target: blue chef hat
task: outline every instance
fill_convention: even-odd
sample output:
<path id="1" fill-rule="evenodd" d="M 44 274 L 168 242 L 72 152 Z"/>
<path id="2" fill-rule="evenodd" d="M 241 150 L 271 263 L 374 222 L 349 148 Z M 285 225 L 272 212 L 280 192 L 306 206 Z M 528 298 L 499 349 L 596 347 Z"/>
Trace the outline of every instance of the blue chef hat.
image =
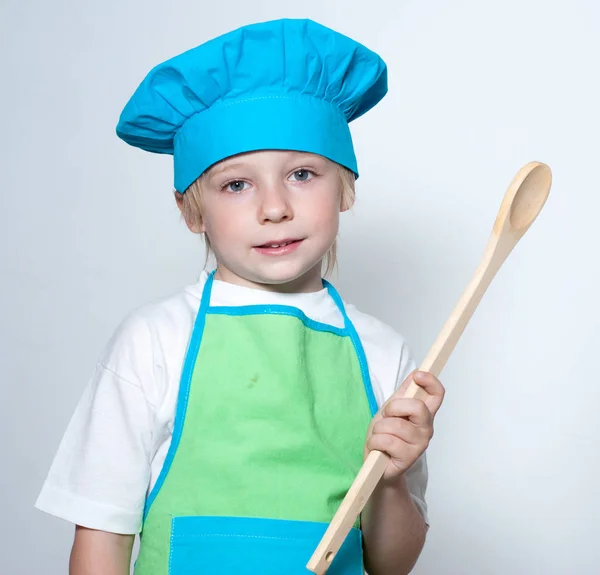
<path id="1" fill-rule="evenodd" d="M 262 149 L 281 149 L 309 152 L 321 155 L 350 169 L 359 177 L 348 123 L 362 115 L 379 102 L 387 92 L 387 67 L 379 56 L 354 40 L 310 20 L 282 19 L 243 27 L 218 37 L 156 66 L 141 83 L 123 110 L 117 128 L 117 135 L 131 145 L 156 153 L 173 154 L 175 189 L 182 192 L 213 164 L 232 155 Z"/>

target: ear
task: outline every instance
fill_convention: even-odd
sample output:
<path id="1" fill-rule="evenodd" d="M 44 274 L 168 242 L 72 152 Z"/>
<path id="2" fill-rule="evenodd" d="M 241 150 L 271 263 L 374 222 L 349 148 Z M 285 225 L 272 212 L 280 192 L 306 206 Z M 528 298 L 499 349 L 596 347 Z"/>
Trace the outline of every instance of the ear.
<path id="1" fill-rule="evenodd" d="M 175 197 L 177 205 L 184 219 L 189 230 L 194 233 L 200 234 L 205 232 L 205 227 L 203 221 L 201 217 L 192 217 L 192 215 L 188 213 L 188 211 L 184 209 L 184 194 L 179 192 L 175 192 Z"/>

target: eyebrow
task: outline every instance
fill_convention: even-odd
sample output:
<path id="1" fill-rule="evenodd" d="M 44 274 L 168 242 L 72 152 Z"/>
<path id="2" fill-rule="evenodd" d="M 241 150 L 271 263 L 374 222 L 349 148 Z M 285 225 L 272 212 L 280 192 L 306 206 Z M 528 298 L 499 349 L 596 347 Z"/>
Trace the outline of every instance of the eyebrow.
<path id="1" fill-rule="evenodd" d="M 303 152 L 299 151 L 300 152 L 295 152 L 295 159 L 304 160 L 308 163 L 317 162 L 322 162 L 326 159 L 324 157 L 314 153 L 307 152 Z"/>
<path id="2" fill-rule="evenodd" d="M 217 164 L 208 170 L 206 175 L 209 180 L 222 174 L 230 170 L 242 169 L 247 167 L 246 163 L 242 161 L 233 161 L 229 162 L 225 162 Z M 324 158 L 318 155 L 307 152 L 297 151 L 293 151 L 296 159 L 301 161 L 299 162 L 309 164 L 313 162 L 323 162 Z"/>
<path id="3" fill-rule="evenodd" d="M 245 165 L 241 162 L 233 162 L 227 163 L 220 164 L 209 169 L 207 175 L 209 179 L 219 175 L 231 169 L 237 169 L 242 167 Z"/>

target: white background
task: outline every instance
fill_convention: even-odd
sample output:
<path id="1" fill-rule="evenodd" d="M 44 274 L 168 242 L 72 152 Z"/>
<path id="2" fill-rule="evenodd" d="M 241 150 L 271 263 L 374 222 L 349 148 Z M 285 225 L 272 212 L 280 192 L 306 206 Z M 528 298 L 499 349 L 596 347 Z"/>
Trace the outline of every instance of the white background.
<path id="1" fill-rule="evenodd" d="M 429 452 L 430 478 L 428 497 L 432 526 L 415 574 L 596 574 L 600 568 L 600 448 L 598 353 L 600 346 L 598 200 L 600 8 L 593 0 L 415 1 L 222 1 L 107 0 L 92 2 L 2 0 L 0 11 L 0 133 L 1 373 L 0 573 L 64 575 L 74 528 L 32 508 L 65 428 L 102 347 L 118 323 L 133 307 L 194 282 L 203 264 L 203 248 L 180 220 L 171 192 L 171 158 L 144 153 L 125 145 L 113 133 L 120 111 L 143 76 L 155 64 L 226 31 L 251 22 L 282 17 L 310 17 L 359 40 L 382 55 L 389 67 L 389 94 L 379 106 L 352 125 L 361 174 L 356 208 L 343 217 L 339 277 L 334 279 L 346 300 L 396 327 L 407 338 L 418 360 L 423 359 L 479 261 L 506 187 L 518 169 L 532 159 L 547 162 L 554 172 L 554 185 L 546 207 L 494 280 L 441 377 L 448 391 Z"/>

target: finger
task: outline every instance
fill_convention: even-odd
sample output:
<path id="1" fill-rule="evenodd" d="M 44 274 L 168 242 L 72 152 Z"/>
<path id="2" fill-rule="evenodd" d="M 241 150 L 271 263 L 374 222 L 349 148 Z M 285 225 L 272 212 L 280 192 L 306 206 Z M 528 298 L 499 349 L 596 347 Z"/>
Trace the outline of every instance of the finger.
<path id="1" fill-rule="evenodd" d="M 426 405 L 424 401 L 418 399 L 406 398 L 398 398 L 394 396 L 384 405 L 383 410 L 384 418 L 406 418 L 413 424 L 418 426 L 427 424 L 431 422 L 433 416 Z"/>
<path id="2" fill-rule="evenodd" d="M 401 462 L 406 462 L 410 466 L 421 454 L 424 450 L 423 446 L 414 445 L 405 442 L 393 435 L 387 434 L 374 434 L 368 440 L 367 447 L 370 451 L 377 450 L 388 454 L 391 458 Z"/>
<path id="3" fill-rule="evenodd" d="M 419 387 L 423 388 L 427 395 L 423 400 L 432 414 L 435 415 L 442 403 L 445 393 L 445 389 L 437 377 L 428 372 L 424 372 L 419 370 L 415 370 L 406 378 L 394 395 L 400 397 L 404 397 L 406 391 L 413 380 Z"/>
<path id="4" fill-rule="evenodd" d="M 418 445 L 422 446 L 428 444 L 433 435 L 433 426 L 427 425 L 419 427 L 414 425 L 409 421 L 402 418 L 388 417 L 376 423 L 373 428 L 373 434 L 383 434 L 392 435 L 411 445 Z"/>
<path id="5" fill-rule="evenodd" d="M 411 373 L 410 372 L 400 386 L 397 389 L 395 393 L 399 393 L 403 397 L 408 387 L 413 380 L 413 379 L 415 375 L 418 371 L 418 369 L 414 369 Z"/>

